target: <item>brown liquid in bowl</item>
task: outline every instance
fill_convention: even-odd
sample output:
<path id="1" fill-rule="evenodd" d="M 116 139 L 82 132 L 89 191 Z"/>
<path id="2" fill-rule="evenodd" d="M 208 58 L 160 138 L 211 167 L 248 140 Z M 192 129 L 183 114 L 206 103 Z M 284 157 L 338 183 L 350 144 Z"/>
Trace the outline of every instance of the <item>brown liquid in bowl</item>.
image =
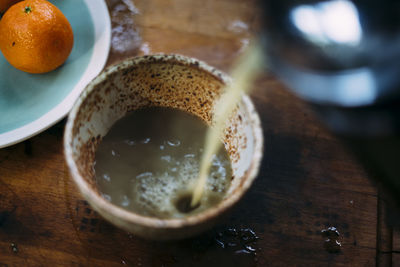
<path id="1" fill-rule="evenodd" d="M 114 204 L 131 211 L 147 216 L 162 218 L 180 218 L 203 211 L 217 204 L 223 199 L 230 184 L 232 173 L 231 164 L 227 153 L 222 147 L 213 158 L 211 170 L 200 205 L 192 209 L 187 200 L 191 199 L 191 191 L 197 180 L 207 126 L 202 120 L 188 113 L 176 109 L 155 107 L 133 111 L 115 123 L 99 145 L 95 157 L 95 170 L 98 187 L 103 196 Z"/>

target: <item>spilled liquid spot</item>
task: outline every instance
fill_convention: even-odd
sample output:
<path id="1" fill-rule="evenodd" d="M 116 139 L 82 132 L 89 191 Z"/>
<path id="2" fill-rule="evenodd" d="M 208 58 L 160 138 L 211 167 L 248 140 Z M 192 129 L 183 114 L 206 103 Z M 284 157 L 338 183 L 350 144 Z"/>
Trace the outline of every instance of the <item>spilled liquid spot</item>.
<path id="1" fill-rule="evenodd" d="M 227 248 L 233 249 L 235 254 L 251 254 L 256 255 L 256 250 L 255 246 L 257 241 L 259 238 L 253 230 L 249 228 L 238 228 L 240 229 L 232 228 L 226 228 L 228 229 L 218 232 L 215 239 L 217 244 L 222 248 L 226 249 Z"/>
<path id="2" fill-rule="evenodd" d="M 120 54 L 130 52 L 136 52 L 140 48 L 142 39 L 136 26 L 134 20 L 135 15 L 139 14 L 139 10 L 135 7 L 132 1 L 124 0 L 110 7 L 111 18 L 112 22 L 112 33 L 111 46 L 112 52 Z"/>
<path id="3" fill-rule="evenodd" d="M 18 247 L 17 244 L 13 243 L 10 244 L 10 245 L 12 252 L 17 253 L 18 253 L 19 249 L 18 251 Z"/>
<path id="4" fill-rule="evenodd" d="M 149 43 L 145 42 L 143 42 L 139 49 L 140 51 L 143 55 L 147 55 L 151 53 L 151 49 Z"/>
<path id="5" fill-rule="evenodd" d="M 322 230 L 321 231 L 322 236 L 325 238 L 324 244 L 324 248 L 325 248 L 327 252 L 332 253 L 339 253 L 341 250 L 341 242 L 338 240 L 340 236 L 340 234 L 336 227 L 335 227 L 332 226 Z"/>
<path id="6" fill-rule="evenodd" d="M 256 251 L 260 249 L 257 246 L 257 242 L 259 238 L 256 234 L 255 231 L 248 227 L 232 227 L 230 226 L 226 227 L 219 227 L 212 232 L 208 237 L 200 237 L 193 240 L 191 246 L 193 251 L 197 251 L 199 253 L 188 262 L 181 262 L 179 257 L 175 258 L 177 262 L 176 266 L 243 266 L 249 267 L 250 266 L 257 266 L 257 255 Z"/>

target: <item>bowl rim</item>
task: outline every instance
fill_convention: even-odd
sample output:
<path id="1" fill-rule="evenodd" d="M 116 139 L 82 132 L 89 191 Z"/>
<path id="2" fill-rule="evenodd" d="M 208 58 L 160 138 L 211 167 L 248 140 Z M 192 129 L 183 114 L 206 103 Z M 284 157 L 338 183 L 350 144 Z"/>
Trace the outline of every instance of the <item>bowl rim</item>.
<path id="1" fill-rule="evenodd" d="M 222 214 L 237 203 L 248 190 L 258 174 L 263 154 L 263 136 L 261 124 L 259 116 L 248 95 L 243 95 L 241 100 L 245 109 L 249 116 L 254 138 L 254 148 L 253 155 L 250 166 L 243 175 L 246 181 L 239 186 L 239 190 L 235 190 L 229 197 L 225 198 L 218 204 L 200 213 L 181 218 L 164 219 L 146 216 L 131 212 L 113 204 L 102 197 L 96 191 L 95 192 L 81 175 L 73 158 L 73 150 L 71 145 L 73 138 L 72 134 L 75 120 L 82 105 L 89 94 L 110 75 L 141 63 L 161 62 L 172 63 L 177 63 L 189 66 L 194 66 L 200 70 L 206 72 L 218 79 L 224 84 L 230 83 L 231 79 L 228 75 L 200 60 L 193 58 L 177 54 L 162 54 L 139 56 L 127 58 L 108 67 L 92 80 L 85 88 L 73 106 L 68 116 L 64 132 L 63 146 L 65 159 L 71 176 L 86 200 L 99 210 L 107 213 L 124 221 L 147 227 L 168 229 L 169 228 L 173 229 L 197 225 L 217 217 Z"/>

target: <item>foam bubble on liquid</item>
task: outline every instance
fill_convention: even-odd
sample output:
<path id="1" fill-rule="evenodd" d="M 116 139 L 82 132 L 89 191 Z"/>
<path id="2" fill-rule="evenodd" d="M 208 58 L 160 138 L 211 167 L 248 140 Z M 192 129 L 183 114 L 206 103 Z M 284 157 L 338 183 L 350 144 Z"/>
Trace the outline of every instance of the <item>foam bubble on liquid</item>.
<path id="1" fill-rule="evenodd" d="M 128 207 L 130 203 L 130 198 L 129 200 L 128 196 L 124 195 L 123 194 L 121 202 L 121 206 L 126 207 Z"/>
<path id="2" fill-rule="evenodd" d="M 114 156 L 120 156 L 120 155 L 116 150 L 112 149 L 111 151 L 111 155 Z"/>
<path id="3" fill-rule="evenodd" d="M 168 162 L 171 162 L 171 156 L 167 155 L 162 156 L 161 157 L 160 156 L 161 160 Z"/>
<path id="4" fill-rule="evenodd" d="M 128 139 L 123 142 L 127 144 L 130 146 L 132 146 L 136 144 L 134 140 L 132 140 Z"/>
<path id="5" fill-rule="evenodd" d="M 176 147 L 180 145 L 181 143 L 180 141 L 176 139 L 177 140 L 169 140 L 168 139 L 167 144 L 172 147 Z"/>
<path id="6" fill-rule="evenodd" d="M 131 195 L 135 200 L 134 202 L 141 207 L 142 210 L 146 210 L 150 215 L 155 214 L 162 214 L 166 217 L 173 217 L 178 218 L 186 215 L 178 211 L 175 204 L 177 197 L 188 191 L 187 189 L 194 185 L 199 171 L 199 162 L 191 157 L 184 157 L 179 166 L 171 167 L 167 171 L 160 173 L 152 173 L 152 175 L 143 175 L 143 174 L 136 176 L 137 180 L 132 190 Z M 226 180 L 226 172 L 224 168 L 219 168 L 224 165 L 220 158 L 215 157 L 212 164 L 219 167 L 214 171 L 219 177 L 219 179 L 209 179 L 206 185 L 208 194 L 204 194 L 202 201 L 206 203 L 210 200 L 212 192 L 223 192 L 227 189 Z M 178 161 L 174 158 L 171 158 L 171 161 Z"/>
<path id="7" fill-rule="evenodd" d="M 106 180 L 108 182 L 112 181 L 111 180 L 111 178 L 109 174 L 103 174 L 103 176 L 102 176 L 104 180 Z"/>
<path id="8" fill-rule="evenodd" d="M 110 195 L 103 193 L 102 196 L 103 198 L 110 202 L 112 201 L 112 199 Z"/>
<path id="9" fill-rule="evenodd" d="M 143 173 L 142 173 L 136 176 L 136 179 L 140 179 L 150 177 L 152 177 L 153 173 L 151 172 L 145 172 Z"/>
<path id="10" fill-rule="evenodd" d="M 142 144 L 146 144 L 150 142 L 151 140 L 151 138 L 146 138 L 141 141 Z"/>

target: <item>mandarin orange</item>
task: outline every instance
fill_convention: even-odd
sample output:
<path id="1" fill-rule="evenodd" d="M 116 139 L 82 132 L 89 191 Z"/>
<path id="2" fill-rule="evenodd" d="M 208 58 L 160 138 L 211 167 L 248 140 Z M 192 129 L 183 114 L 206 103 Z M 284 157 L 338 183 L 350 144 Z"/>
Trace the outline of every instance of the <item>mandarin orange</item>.
<path id="1" fill-rule="evenodd" d="M 23 71 L 31 73 L 43 73 L 51 71 L 55 69 L 64 63 L 68 57 L 73 47 L 73 31 L 67 19 L 57 7 L 45 0 L 25 0 L 14 5 L 7 10 L 0 22 L 0 49 L 8 62 L 16 68 Z"/>

